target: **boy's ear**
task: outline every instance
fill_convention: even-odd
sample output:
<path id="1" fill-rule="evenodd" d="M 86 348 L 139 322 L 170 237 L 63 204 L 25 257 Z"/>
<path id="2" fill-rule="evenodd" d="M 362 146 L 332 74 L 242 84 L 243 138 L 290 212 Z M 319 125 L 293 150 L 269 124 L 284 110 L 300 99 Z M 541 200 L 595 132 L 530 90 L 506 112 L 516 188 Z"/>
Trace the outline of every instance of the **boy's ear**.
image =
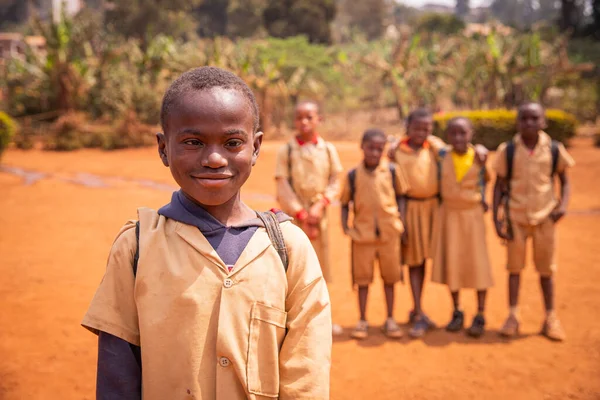
<path id="1" fill-rule="evenodd" d="M 166 138 L 164 134 L 159 132 L 156 135 L 159 155 L 162 161 L 164 166 L 169 167 L 169 163 L 166 148 Z"/>
<path id="2" fill-rule="evenodd" d="M 262 143 L 263 137 L 264 136 L 263 132 L 258 131 L 254 134 L 253 139 L 253 145 L 252 164 L 253 167 L 256 164 L 259 154 Z"/>

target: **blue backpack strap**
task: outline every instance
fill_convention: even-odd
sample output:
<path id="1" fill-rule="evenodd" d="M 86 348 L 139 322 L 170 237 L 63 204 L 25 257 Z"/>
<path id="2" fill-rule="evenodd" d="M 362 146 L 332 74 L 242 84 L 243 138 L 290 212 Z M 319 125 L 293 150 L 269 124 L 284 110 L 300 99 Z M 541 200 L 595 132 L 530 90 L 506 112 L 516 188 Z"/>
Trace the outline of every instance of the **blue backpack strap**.
<path id="1" fill-rule="evenodd" d="M 356 168 L 355 168 L 348 172 L 348 179 L 350 191 L 350 201 L 354 202 L 354 199 L 356 187 Z"/>
<path id="2" fill-rule="evenodd" d="M 506 155 L 507 171 L 506 178 L 509 183 L 511 182 L 512 176 L 514 159 L 515 151 L 515 145 L 513 140 L 511 140 L 507 142 L 506 149 Z"/>
<path id="3" fill-rule="evenodd" d="M 559 142 L 555 140 L 552 140 L 551 145 L 552 165 L 551 173 L 551 177 L 553 177 L 556 173 L 558 163 L 559 153 Z"/>
<path id="4" fill-rule="evenodd" d="M 137 273 L 139 258 L 139 240 L 140 228 L 140 224 L 139 219 L 136 223 L 135 227 L 136 247 L 132 266 L 134 278 L 136 277 Z"/>

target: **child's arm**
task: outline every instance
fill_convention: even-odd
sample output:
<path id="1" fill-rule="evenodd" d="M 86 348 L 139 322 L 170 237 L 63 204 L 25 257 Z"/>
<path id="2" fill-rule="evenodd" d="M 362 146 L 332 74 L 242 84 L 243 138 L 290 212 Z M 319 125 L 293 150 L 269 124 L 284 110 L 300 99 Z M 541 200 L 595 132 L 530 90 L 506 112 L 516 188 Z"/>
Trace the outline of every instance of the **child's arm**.
<path id="1" fill-rule="evenodd" d="M 112 399 L 137 400 L 141 399 L 141 385 L 142 375 L 141 371 L 140 348 L 129 343 L 122 339 L 104 332 L 100 332 L 98 342 L 98 366 L 97 375 L 96 400 Z"/>
<path id="2" fill-rule="evenodd" d="M 333 145 L 327 142 L 326 144 L 329 158 L 330 158 L 330 174 L 328 184 L 324 190 L 322 199 L 313 204 L 308 211 L 308 220 L 309 224 L 316 225 L 319 223 L 323 216 L 326 207 L 339 196 L 340 184 L 339 175 L 343 170 L 337 151 Z"/>
<path id="3" fill-rule="evenodd" d="M 284 212 L 288 213 L 293 217 L 302 222 L 306 220 L 308 216 L 307 212 L 304 208 L 289 182 L 290 177 L 289 174 L 289 156 L 288 145 L 286 145 L 281 147 L 277 154 L 275 175 L 276 179 L 276 196 L 279 203 Z"/>
<path id="4" fill-rule="evenodd" d="M 556 223 L 565 216 L 568 205 L 570 200 L 571 188 L 570 181 L 566 170 L 562 171 L 564 172 L 558 174 L 561 185 L 561 198 L 558 207 L 553 210 L 550 216 L 552 220 Z"/>
<path id="5" fill-rule="evenodd" d="M 351 200 L 351 190 L 349 182 L 349 175 L 346 175 L 346 179 L 344 181 L 342 185 L 342 189 L 340 197 L 341 207 L 341 222 L 344 234 L 348 235 L 349 229 L 348 223 L 349 215 L 349 204 Z"/>
<path id="6" fill-rule="evenodd" d="M 506 190 L 508 183 L 506 179 L 499 176 L 498 175 L 494 186 L 493 205 L 493 216 L 496 232 L 499 237 L 509 241 L 513 239 L 509 232 L 503 232 L 502 227 L 502 221 L 499 220 L 498 211 L 502 198 L 502 197 Z"/>
<path id="7" fill-rule="evenodd" d="M 403 244 L 407 244 L 408 236 L 407 228 L 406 223 L 406 218 L 407 200 L 406 196 L 400 196 L 396 198 L 398 203 L 398 208 L 400 215 L 401 221 L 404 227 L 404 230 L 401 237 L 401 240 Z"/>
<path id="8" fill-rule="evenodd" d="M 316 254 L 308 239 L 299 228 L 290 224 L 284 231 L 290 258 L 288 273 L 288 294 L 286 300 L 287 322 L 287 332 L 280 351 L 279 367 L 280 377 L 280 388 L 279 399 L 328 399 L 329 395 L 332 337 L 331 333 L 332 329 L 330 301 L 327 289 Z"/>
<path id="9" fill-rule="evenodd" d="M 567 174 L 567 170 L 575 165 L 575 162 L 565 148 L 563 144 L 558 144 L 558 157 L 556 170 L 561 184 L 561 196 L 559 204 L 551 214 L 550 217 L 554 222 L 558 222 L 566 213 L 570 199 L 571 189 L 570 180 Z"/>

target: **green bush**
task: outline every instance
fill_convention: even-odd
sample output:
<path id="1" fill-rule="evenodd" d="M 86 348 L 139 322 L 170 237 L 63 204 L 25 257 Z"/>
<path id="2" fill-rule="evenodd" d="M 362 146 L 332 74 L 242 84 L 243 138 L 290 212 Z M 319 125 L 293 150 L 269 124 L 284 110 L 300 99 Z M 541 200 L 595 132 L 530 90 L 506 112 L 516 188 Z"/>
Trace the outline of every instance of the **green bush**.
<path id="1" fill-rule="evenodd" d="M 16 124 L 5 112 L 0 112 L 0 157 L 6 147 L 7 147 L 15 133 L 16 129 Z"/>
<path id="2" fill-rule="evenodd" d="M 516 110 L 509 110 L 499 109 L 497 110 L 484 110 L 460 111 L 444 113 L 439 113 L 434 116 L 434 135 L 438 136 L 445 139 L 444 131 L 449 120 L 456 117 L 461 116 L 469 118 L 472 122 L 474 129 L 474 134 L 473 143 L 480 144 L 493 151 L 502 143 L 511 139 L 516 134 Z M 570 138 L 574 136 L 576 131 L 577 121 L 574 116 L 561 110 L 550 109 L 546 111 L 547 128 L 545 130 L 552 138 L 566 144 Z"/>
<path id="3" fill-rule="evenodd" d="M 70 151 L 83 148 L 82 133 L 87 122 L 85 115 L 80 113 L 69 113 L 62 116 L 53 124 L 47 141 L 44 146 L 46 150 L 63 151 Z"/>

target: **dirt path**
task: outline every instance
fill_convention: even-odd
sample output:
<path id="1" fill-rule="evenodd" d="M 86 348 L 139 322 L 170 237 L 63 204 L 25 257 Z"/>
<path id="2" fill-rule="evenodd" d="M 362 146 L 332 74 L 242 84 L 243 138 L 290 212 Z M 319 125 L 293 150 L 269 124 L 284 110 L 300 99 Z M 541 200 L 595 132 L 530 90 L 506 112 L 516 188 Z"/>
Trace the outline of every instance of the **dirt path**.
<path id="1" fill-rule="evenodd" d="M 90 399 L 94 398 L 95 338 L 78 325 L 102 276 L 107 253 L 116 232 L 127 219 L 134 218 L 136 206 L 160 207 L 169 200 L 168 187 L 173 184 L 167 169 L 161 166 L 153 148 L 109 153 L 92 151 L 59 154 L 53 153 L 9 151 L 4 155 L 3 164 L 10 167 L 40 172 L 47 175 L 26 186 L 23 177 L 0 171 L 0 277 L 0 399 Z M 590 140 L 577 140 L 571 150 L 578 164 L 572 173 L 574 196 L 571 208 L 573 212 L 559 227 L 558 310 L 568 335 L 567 343 L 554 344 L 537 335 L 542 321 L 542 303 L 536 276 L 531 265 L 527 268 L 521 293 L 522 337 L 512 342 L 500 339 L 496 333 L 506 314 L 506 278 L 503 267 L 505 250 L 487 229 L 496 285 L 489 295 L 488 334 L 479 341 L 437 331 L 418 341 L 387 342 L 377 330 L 385 315 L 379 281 L 373 286 L 368 315 L 372 325 L 371 338 L 359 344 L 344 337 L 334 342 L 331 399 L 600 399 L 600 289 L 600 252 L 600 150 L 592 148 Z M 335 321 L 351 328 L 357 317 L 355 294 L 350 287 L 348 242 L 339 229 L 338 209 L 333 208 L 332 217 L 336 281 L 331 288 Z M 244 194 L 253 207 L 269 208 L 274 190 L 272 175 L 276 143 L 267 143 Z M 451 309 L 448 295 L 443 287 L 431 284 L 426 287 L 425 307 L 438 324 L 446 324 Z M 337 143 L 344 165 L 348 169 L 360 159 L 355 143 Z M 396 316 L 405 322 L 410 306 L 408 286 L 399 286 Z M 111 184 L 84 186 L 70 178 L 81 177 L 97 176 Z M 472 316 L 475 305 L 473 293 L 464 293 L 468 319 Z M 165 186 L 138 184 L 148 180 Z"/>

